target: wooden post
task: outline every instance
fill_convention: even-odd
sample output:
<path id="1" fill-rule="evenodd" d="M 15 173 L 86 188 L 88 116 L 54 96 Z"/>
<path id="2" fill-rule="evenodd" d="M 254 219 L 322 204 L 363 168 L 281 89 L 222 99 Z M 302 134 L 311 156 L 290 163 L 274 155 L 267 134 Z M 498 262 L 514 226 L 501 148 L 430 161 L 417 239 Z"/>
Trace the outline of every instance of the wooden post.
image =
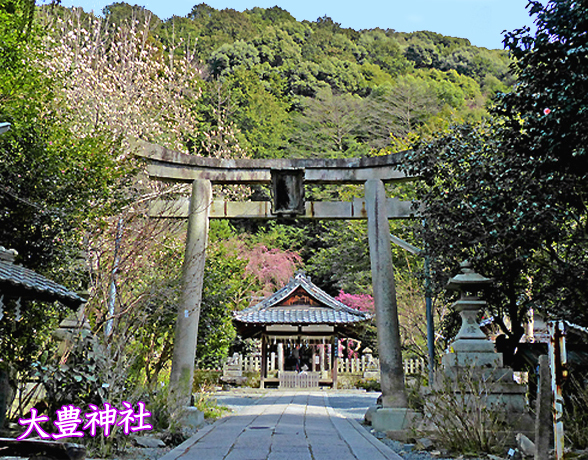
<path id="1" fill-rule="evenodd" d="M 283 342 L 279 341 L 278 341 L 277 345 L 278 353 L 278 370 L 281 372 L 285 371 L 284 370 L 284 351 Z"/>
<path id="2" fill-rule="evenodd" d="M 331 368 L 332 376 L 332 388 L 335 389 L 337 388 L 338 368 L 338 342 L 337 337 L 333 337 L 332 344 L 331 360 L 332 364 L 332 370 Z"/>
<path id="3" fill-rule="evenodd" d="M 394 276 L 390 240 L 390 232 L 386 204 L 386 197 L 384 183 L 379 179 L 370 179 L 365 182 L 365 193 L 368 221 L 368 234 L 375 308 L 377 328 L 381 375 L 382 404 L 384 408 L 402 408 L 407 407 L 403 368 Z"/>
<path id="4" fill-rule="evenodd" d="M 565 327 L 563 321 L 550 321 L 548 324 L 548 329 L 550 333 L 550 341 L 548 347 L 550 362 L 550 366 L 553 409 L 552 414 L 553 418 L 554 436 L 554 452 L 556 460 L 563 460 L 564 456 L 564 438 L 563 415 L 563 372 L 566 366 L 567 358 L 565 338 Z"/>
<path id="5" fill-rule="evenodd" d="M 181 301 L 178 306 L 178 312 L 175 330 L 174 347 L 170 380 L 170 395 L 179 405 L 187 405 L 191 398 L 199 318 L 203 280 L 205 257 L 208 233 L 208 215 L 212 197 L 212 188 L 209 180 L 194 180 L 192 186 L 192 191 L 182 278 L 182 288 Z"/>
<path id="6" fill-rule="evenodd" d="M 260 388 L 264 388 L 265 386 L 265 381 L 267 362 L 267 344 L 266 335 L 262 333 L 262 340 L 261 345 L 262 351 L 261 358 L 260 381 Z"/>

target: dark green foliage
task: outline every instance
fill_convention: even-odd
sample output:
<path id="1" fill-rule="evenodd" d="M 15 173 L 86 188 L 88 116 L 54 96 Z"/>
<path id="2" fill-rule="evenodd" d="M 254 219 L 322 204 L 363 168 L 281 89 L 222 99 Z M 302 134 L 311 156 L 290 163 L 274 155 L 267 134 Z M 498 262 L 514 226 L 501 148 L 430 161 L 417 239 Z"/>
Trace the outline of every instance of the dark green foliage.
<path id="1" fill-rule="evenodd" d="M 363 53 L 359 55 L 362 60 L 378 65 L 381 69 L 393 76 L 410 71 L 411 66 L 409 59 L 405 58 L 397 40 L 389 36 L 382 29 L 372 29 L 374 30 L 362 31 L 358 41 L 359 53 L 363 47 Z"/>
<path id="2" fill-rule="evenodd" d="M 524 192 L 524 197 L 514 209 L 528 218 L 542 241 L 540 268 L 536 275 L 545 306 L 568 317 L 573 321 L 588 324 L 588 318 L 582 305 L 588 293 L 584 283 L 578 283 L 588 269 L 586 253 L 587 229 L 588 167 L 586 146 L 588 141 L 588 85 L 586 73 L 588 62 L 588 7 L 585 3 L 565 0 L 554 0 L 544 6 L 537 2 L 530 2 L 531 14 L 536 15 L 537 33 L 533 38 L 525 29 L 506 34 L 505 43 L 517 61 L 512 65 L 519 82 L 511 93 L 505 94 L 498 100 L 496 111 L 504 125 L 500 133 L 504 149 L 516 154 L 517 162 L 529 171 L 529 185 Z"/>
<path id="3" fill-rule="evenodd" d="M 99 376 L 106 376 L 108 367 L 107 360 L 97 339 L 86 330 L 82 330 L 79 337 L 75 337 L 75 345 L 64 363 L 35 363 L 36 374 L 45 389 L 46 395 L 45 401 L 49 404 L 47 411 L 52 414 L 63 406 L 71 404 L 87 410 L 90 403 L 101 407 L 103 403 L 108 402 L 114 405 L 119 402 L 109 397 L 109 386 L 105 381 L 101 381 Z"/>
<path id="4" fill-rule="evenodd" d="M 207 261 L 204 276 L 204 280 L 197 345 L 197 364 L 200 369 L 220 368 L 223 359 L 227 357 L 236 334 L 232 321 L 232 312 L 248 306 L 250 292 L 256 290 L 257 282 L 251 274 L 244 271 L 249 261 L 231 252 L 220 241 L 216 241 L 209 248 L 207 252 Z M 216 229 L 222 230 L 223 226 L 219 224 Z M 213 242 L 216 236 L 211 235 Z"/>
<path id="5" fill-rule="evenodd" d="M 505 44 L 516 59 L 513 69 L 517 75 L 519 82 L 512 92 L 503 95 L 499 100 L 496 112 L 504 117 L 509 130 L 520 133 L 520 137 L 511 136 L 508 140 L 512 149 L 517 149 L 520 154 L 541 165 L 540 173 L 549 171 L 562 175 L 562 179 L 567 175 L 583 180 L 588 171 L 587 153 L 588 127 L 588 78 L 586 74 L 588 63 L 588 37 L 586 33 L 588 27 L 587 6 L 582 2 L 556 0 L 543 7 L 539 2 L 531 2 L 531 12 L 537 16 L 538 31 L 534 37 L 525 30 L 518 30 L 506 35 Z M 572 195 L 565 200 L 576 209 L 581 201 Z"/>
<path id="6" fill-rule="evenodd" d="M 0 40 L 1 52 L 4 59 L 10 54 L 19 52 L 19 44 L 32 38 L 33 23 L 35 8 L 35 4 L 34 0 L 1 0 L 0 5 Z M 11 46 L 17 47 L 11 49 Z"/>
<path id="7" fill-rule="evenodd" d="M 238 70 L 227 79 L 228 90 L 231 95 L 231 103 L 233 107 L 233 116 L 236 124 L 247 141 L 247 147 L 254 158 L 271 158 L 284 156 L 287 142 L 290 135 L 291 118 L 288 112 L 290 105 L 283 95 L 284 82 L 277 76 L 270 81 L 261 81 L 254 71 Z"/>
<path id="8" fill-rule="evenodd" d="M 392 85 L 395 77 L 412 73 L 415 67 L 458 72 L 459 76 L 469 76 L 478 83 L 473 93 L 480 93 L 480 86 L 491 77 L 507 85 L 513 82 L 508 71 L 508 59 L 504 53 L 472 47 L 467 40 L 448 37 L 429 32 L 403 34 L 381 29 L 358 31 L 343 28 L 329 17 L 322 17 L 313 22 L 298 22 L 287 12 L 277 7 L 270 9 L 254 8 L 241 13 L 228 9 L 219 11 L 205 4 L 196 5 L 186 19 L 175 17 L 164 21 L 154 34 L 166 47 L 181 39 L 192 54 L 207 64 L 213 78 L 223 78 L 238 70 L 253 70 L 263 82 L 277 75 L 286 85 L 281 97 L 290 98 L 294 109 L 300 110 L 303 106 L 295 96 L 314 97 L 328 86 L 337 95 L 352 93 L 364 97 L 383 85 Z M 417 57 L 424 49 L 429 49 L 430 58 Z M 458 99 L 448 103 L 453 107 L 464 102 Z M 420 75 L 427 81 L 430 76 Z M 492 88 L 498 87 L 495 80 Z"/>
<path id="9" fill-rule="evenodd" d="M 348 293 L 361 294 L 372 294 L 371 279 L 371 272 L 366 228 L 365 224 L 354 222 L 347 223 L 343 222 L 323 223 L 323 229 L 318 235 L 320 245 L 316 248 L 307 264 L 308 273 L 312 276 L 313 282 L 325 288 L 330 295 L 335 296 L 342 290 Z"/>
<path id="10" fill-rule="evenodd" d="M 137 21 L 142 24 L 146 22 L 146 18 L 153 18 L 156 20 L 152 22 L 152 27 L 156 27 L 160 21 L 154 13 L 144 7 L 136 5 L 132 6 L 129 3 L 119 2 L 106 6 L 103 10 L 104 17 L 108 19 L 109 23 L 115 26 L 119 26 L 130 23 L 128 21 Z"/>
<path id="11" fill-rule="evenodd" d="M 217 77 L 228 73 L 236 68 L 250 70 L 260 62 L 258 50 L 252 45 L 241 40 L 229 44 L 222 45 L 219 49 L 212 54 L 209 61 L 210 68 L 213 76 Z"/>
<path id="12" fill-rule="evenodd" d="M 531 13 L 537 15 L 538 32 L 533 38 L 524 29 L 507 35 L 505 41 L 516 59 L 513 68 L 520 80 L 511 93 L 501 94 L 492 113 L 496 116 L 489 125 L 457 127 L 434 141 L 420 143 L 410 157 L 413 174 L 419 171 L 426 185 L 420 188 L 420 197 L 425 204 L 426 226 L 422 233 L 439 291 L 462 259 L 471 259 L 479 272 L 494 279 L 494 287 L 488 296 L 490 311 L 507 337 L 504 351 L 507 358 L 514 350 L 523 332 L 521 325 L 527 310 L 532 307 L 554 317 L 564 318 L 581 325 L 588 324 L 584 303 L 587 295 L 586 284 L 577 281 L 584 278 L 588 268 L 586 252 L 588 214 L 585 203 L 588 197 L 586 156 L 588 91 L 585 79 L 587 37 L 585 33 L 587 10 L 584 4 L 560 0 L 553 0 L 544 7 L 538 3 L 531 3 Z M 510 317 L 510 328 L 502 321 L 505 314 Z"/>
<path id="13" fill-rule="evenodd" d="M 490 310 L 515 345 L 523 333 L 520 323 L 530 305 L 531 298 L 528 293 L 531 264 L 530 256 L 539 243 L 533 231 L 521 214 L 511 212 L 522 199 L 518 188 L 528 184 L 528 171 L 511 169 L 507 166 L 512 156 L 497 153 L 497 143 L 493 129 L 463 125 L 432 142 L 419 145 L 409 156 L 412 174 L 419 170 L 423 181 L 418 187 L 419 197 L 425 205 L 424 217 L 427 225 L 419 227 L 430 262 L 432 278 L 438 292 L 444 292 L 447 280 L 454 274 L 460 262 L 467 259 L 472 261 L 477 271 L 494 279 L 494 287 L 487 298 Z M 514 329 L 509 329 L 502 321 L 505 314 L 509 316 Z"/>
<path id="14" fill-rule="evenodd" d="M 15 300 L 4 299 L 3 304 L 4 316 L 0 322 L 0 354 L 2 358 L 3 364 L 15 372 L 17 377 L 15 381 L 18 399 L 14 415 L 23 416 L 26 404 L 25 387 L 25 382 L 35 376 L 34 366 L 40 363 L 46 364 L 55 350 L 55 344 L 51 334 L 58 326 L 60 320 L 66 315 L 65 307 L 56 305 L 43 305 L 23 300 L 19 310 Z"/>

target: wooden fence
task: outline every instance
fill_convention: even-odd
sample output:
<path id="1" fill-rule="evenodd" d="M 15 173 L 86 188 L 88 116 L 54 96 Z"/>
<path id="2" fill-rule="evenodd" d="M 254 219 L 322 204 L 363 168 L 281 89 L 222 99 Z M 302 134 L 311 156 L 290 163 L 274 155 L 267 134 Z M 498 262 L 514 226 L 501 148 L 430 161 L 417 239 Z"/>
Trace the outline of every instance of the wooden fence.
<path id="1" fill-rule="evenodd" d="M 379 362 L 378 358 L 374 358 L 370 355 L 366 355 L 356 358 L 338 358 L 338 374 L 349 374 L 362 375 L 367 371 L 379 369 Z M 424 375 L 427 373 L 427 365 L 425 359 L 420 358 L 416 359 L 408 359 L 403 361 L 405 375 L 413 375 L 417 374 Z M 241 356 L 240 354 L 239 359 L 240 367 L 243 372 L 259 372 L 261 368 L 261 356 Z M 277 357 L 275 353 L 271 353 L 268 357 L 267 368 L 268 373 L 277 370 Z"/>
<path id="2" fill-rule="evenodd" d="M 293 371 L 282 371 L 278 372 L 279 386 L 280 389 L 289 388 L 318 388 L 321 374 L 320 372 L 301 372 L 301 373 Z"/>

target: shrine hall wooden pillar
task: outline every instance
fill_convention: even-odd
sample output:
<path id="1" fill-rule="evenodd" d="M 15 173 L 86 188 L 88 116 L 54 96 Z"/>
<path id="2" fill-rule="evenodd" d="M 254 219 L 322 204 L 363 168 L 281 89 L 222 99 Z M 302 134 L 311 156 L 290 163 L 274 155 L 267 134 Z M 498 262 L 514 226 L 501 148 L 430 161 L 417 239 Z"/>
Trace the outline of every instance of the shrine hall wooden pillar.
<path id="1" fill-rule="evenodd" d="M 283 342 L 279 339 L 277 344 L 278 356 L 278 370 L 281 372 L 285 371 L 284 370 L 284 349 Z"/>
<path id="2" fill-rule="evenodd" d="M 262 351 L 261 358 L 260 381 L 260 388 L 265 388 L 265 380 L 267 368 L 267 347 L 268 341 L 266 335 L 262 333 L 261 342 L 261 347 Z"/>
<path id="3" fill-rule="evenodd" d="M 332 344 L 331 349 L 331 359 L 332 367 L 331 371 L 332 381 L 332 388 L 335 389 L 337 388 L 338 368 L 338 340 L 337 336 L 333 336 L 331 343 Z"/>

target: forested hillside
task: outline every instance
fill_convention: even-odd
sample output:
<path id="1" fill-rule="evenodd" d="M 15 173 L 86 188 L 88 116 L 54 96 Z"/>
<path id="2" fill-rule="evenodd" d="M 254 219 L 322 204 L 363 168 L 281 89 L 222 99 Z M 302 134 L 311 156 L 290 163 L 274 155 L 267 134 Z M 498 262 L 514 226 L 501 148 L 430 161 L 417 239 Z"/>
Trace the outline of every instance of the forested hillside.
<path id="1" fill-rule="evenodd" d="M 173 59 L 185 59 L 198 70 L 198 77 L 191 81 L 203 92 L 190 109 L 196 112 L 199 122 L 181 133 L 184 148 L 195 154 L 243 155 L 256 158 L 303 156 L 364 156 L 391 145 L 393 138 L 404 139 L 410 134 L 429 134 L 457 121 L 481 119 L 489 96 L 512 85 L 506 52 L 472 47 L 466 39 L 447 37 L 431 32 L 397 33 L 392 30 L 356 30 L 342 28 L 326 16 L 313 22 L 298 22 L 286 11 L 278 7 L 268 9 L 256 8 L 242 12 L 229 9 L 219 11 L 204 4 L 196 5 L 186 17 L 174 17 L 163 21 L 145 9 L 123 3 L 115 3 L 105 8 L 102 32 L 109 28 L 148 25 L 150 44 L 160 49 L 161 57 L 171 67 Z M 51 22 L 56 13 L 75 28 L 78 21 L 88 21 L 85 14 L 48 7 L 46 20 Z M 209 138 L 211 132 L 217 133 L 214 139 Z"/>

